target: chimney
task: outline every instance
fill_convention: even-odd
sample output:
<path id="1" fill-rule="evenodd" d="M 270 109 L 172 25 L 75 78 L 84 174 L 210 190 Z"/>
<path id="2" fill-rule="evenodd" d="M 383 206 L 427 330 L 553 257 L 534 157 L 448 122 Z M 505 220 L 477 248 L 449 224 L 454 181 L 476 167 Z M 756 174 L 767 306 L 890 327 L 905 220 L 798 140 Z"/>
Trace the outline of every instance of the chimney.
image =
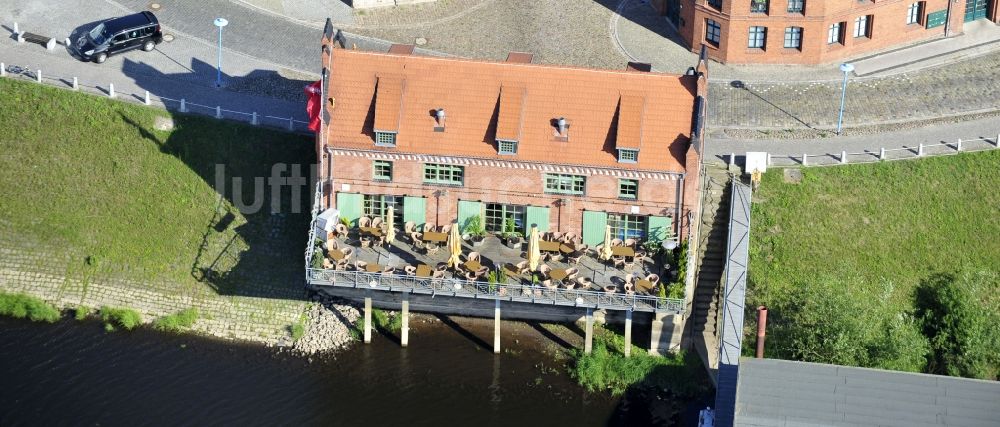
<path id="1" fill-rule="evenodd" d="M 757 335 L 756 352 L 756 358 L 763 358 L 764 354 L 765 334 L 766 330 L 767 312 L 767 308 L 764 306 L 758 306 L 758 313 Z"/>
<path id="2" fill-rule="evenodd" d="M 445 122 L 446 116 L 444 108 L 439 108 L 434 112 L 434 116 L 436 121 L 436 125 L 434 128 L 434 132 L 444 132 Z"/>
<path id="3" fill-rule="evenodd" d="M 633 62 L 628 62 L 626 67 L 626 71 L 635 72 L 651 72 L 651 64 L 647 63 Z"/>
<path id="4" fill-rule="evenodd" d="M 507 63 L 517 63 L 530 64 L 533 58 L 533 54 L 529 53 L 521 52 L 509 52 L 508 56 L 506 60 Z"/>

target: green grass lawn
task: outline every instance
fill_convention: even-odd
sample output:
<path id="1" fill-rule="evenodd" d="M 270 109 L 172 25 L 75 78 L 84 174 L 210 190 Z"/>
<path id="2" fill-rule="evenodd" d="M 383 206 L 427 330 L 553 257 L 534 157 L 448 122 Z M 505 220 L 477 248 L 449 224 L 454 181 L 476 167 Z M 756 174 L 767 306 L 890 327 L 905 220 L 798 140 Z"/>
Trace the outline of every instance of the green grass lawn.
<path id="1" fill-rule="evenodd" d="M 801 184 L 785 183 L 780 169 L 768 171 L 753 200 L 748 307 L 763 305 L 774 307 L 814 304 L 819 300 L 841 301 L 858 311 L 856 318 L 864 318 L 877 311 L 885 316 L 911 316 L 916 308 L 915 289 L 936 274 L 958 274 L 962 272 L 1000 273 L 1000 150 L 960 155 L 874 164 L 804 169 Z M 984 311 L 1000 311 L 1000 300 L 993 295 L 980 295 Z M 766 343 L 780 356 L 787 343 L 776 337 Z M 817 288 L 809 293 L 811 301 L 793 301 L 789 299 L 803 296 L 799 289 L 811 285 Z M 747 334 L 745 350 L 750 352 L 754 344 L 752 334 Z M 755 315 L 748 312 L 748 323 L 753 323 Z"/>
<path id="2" fill-rule="evenodd" d="M 243 193 L 249 203 L 253 193 L 253 177 L 270 177 L 273 163 L 302 164 L 306 177 L 314 156 L 310 138 L 197 116 L 175 115 L 167 111 L 122 103 L 24 82 L 0 79 L 0 195 L 0 243 L 9 248 L 50 257 L 40 268 L 61 271 L 70 276 L 101 275 L 154 283 L 168 283 L 179 288 L 253 294 L 250 289 L 240 289 L 238 282 L 250 278 L 259 282 L 278 281 L 301 274 L 301 255 L 306 239 L 311 190 L 302 193 L 303 213 L 290 215 L 291 194 L 285 188 L 283 214 L 271 215 L 266 206 L 261 213 L 244 215 L 234 208 L 230 193 L 221 198 L 214 188 L 216 164 L 226 164 L 227 176 L 244 177 Z M 176 126 L 171 132 L 153 129 L 156 117 L 172 117 Z M 224 213 L 234 214 L 232 224 L 222 229 L 215 226 Z"/>

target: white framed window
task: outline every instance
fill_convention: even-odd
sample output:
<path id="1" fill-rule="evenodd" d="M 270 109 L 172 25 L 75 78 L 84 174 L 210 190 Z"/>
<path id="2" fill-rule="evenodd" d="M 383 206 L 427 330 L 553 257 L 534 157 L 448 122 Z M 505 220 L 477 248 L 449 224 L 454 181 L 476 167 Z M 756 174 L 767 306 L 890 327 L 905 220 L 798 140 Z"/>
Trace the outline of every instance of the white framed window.
<path id="1" fill-rule="evenodd" d="M 638 150 L 632 149 L 618 149 L 618 161 L 621 163 L 636 163 L 638 155 Z"/>
<path id="2" fill-rule="evenodd" d="M 509 140 L 497 140 L 497 146 L 499 154 L 505 154 L 512 155 L 517 153 L 517 141 Z"/>
<path id="3" fill-rule="evenodd" d="M 768 0 L 751 0 L 751 4 L 750 13 L 767 13 L 768 9 Z"/>
<path id="4" fill-rule="evenodd" d="M 714 46 L 718 47 L 720 43 L 721 35 L 721 25 L 717 22 L 708 18 L 706 21 L 706 33 L 705 37 L 706 41 Z"/>
<path id="5" fill-rule="evenodd" d="M 870 38 L 871 34 L 871 15 L 863 15 L 856 18 L 854 22 L 853 38 Z"/>
<path id="6" fill-rule="evenodd" d="M 802 27 L 788 27 L 785 29 L 784 40 L 784 47 L 787 48 L 801 49 L 802 37 Z"/>
<path id="7" fill-rule="evenodd" d="M 765 49 L 766 37 L 766 27 L 762 26 L 750 26 L 748 33 L 748 48 L 761 49 Z"/>
<path id="8" fill-rule="evenodd" d="M 836 22 L 838 23 L 831 24 L 828 29 L 828 38 L 827 43 L 830 44 L 843 43 L 843 30 L 844 26 L 842 22 Z"/>
<path id="9" fill-rule="evenodd" d="M 396 144 L 396 132 L 383 132 L 375 131 L 375 145 L 380 146 L 394 147 Z"/>
<path id="10" fill-rule="evenodd" d="M 792 13 L 804 13 L 805 0 L 788 0 L 787 12 Z"/>
<path id="11" fill-rule="evenodd" d="M 918 24 L 920 20 L 922 6 L 921 2 L 916 2 L 909 5 L 907 11 L 907 24 Z"/>

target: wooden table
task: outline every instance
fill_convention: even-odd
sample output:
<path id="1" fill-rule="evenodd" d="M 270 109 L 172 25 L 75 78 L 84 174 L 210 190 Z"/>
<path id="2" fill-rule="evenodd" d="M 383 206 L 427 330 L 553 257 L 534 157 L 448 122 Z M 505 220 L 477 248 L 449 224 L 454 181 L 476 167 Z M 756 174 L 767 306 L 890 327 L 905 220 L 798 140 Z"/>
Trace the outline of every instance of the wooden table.
<path id="1" fill-rule="evenodd" d="M 366 265 L 365 270 L 368 272 L 381 272 L 382 270 L 382 266 L 378 264 L 372 263 L 370 263 Z"/>
<path id="2" fill-rule="evenodd" d="M 503 270 L 508 278 L 514 278 L 520 275 L 517 266 L 511 263 L 507 263 L 503 265 Z"/>
<path id="3" fill-rule="evenodd" d="M 474 272 L 478 270 L 482 267 L 481 263 L 478 261 L 473 260 L 469 260 L 464 264 L 466 268 L 470 271 Z"/>
<path id="4" fill-rule="evenodd" d="M 423 232 L 422 240 L 430 242 L 446 242 L 448 238 L 448 233 L 432 232 Z"/>
<path id="5" fill-rule="evenodd" d="M 566 270 L 564 269 L 553 269 L 549 274 L 552 279 L 555 280 L 560 281 L 564 280 L 567 276 L 568 275 Z"/>
<path id="6" fill-rule="evenodd" d="M 377 237 L 381 237 L 383 234 L 380 228 L 374 227 L 359 227 L 359 231 L 360 231 L 362 235 L 367 235 Z"/>
<path id="7" fill-rule="evenodd" d="M 574 253 L 576 250 L 575 245 L 571 243 L 563 243 L 559 245 L 559 250 L 563 253 L 568 255 Z"/>
<path id="8" fill-rule="evenodd" d="M 552 252 L 558 252 L 560 249 L 561 242 L 555 241 L 549 241 L 539 240 L 539 248 L 541 251 Z"/>
<path id="9" fill-rule="evenodd" d="M 431 277 L 433 270 L 429 265 L 423 264 L 419 264 L 416 269 L 416 276 L 421 277 Z"/>
<path id="10" fill-rule="evenodd" d="M 649 293 L 652 289 L 652 285 L 651 281 L 644 279 L 639 279 L 634 281 L 635 290 L 644 293 Z"/>
<path id="11" fill-rule="evenodd" d="M 612 246 L 612 255 L 617 256 L 635 257 L 635 252 L 632 247 L 624 246 Z"/>
<path id="12" fill-rule="evenodd" d="M 328 251 L 330 258 L 335 261 L 340 261 L 345 258 L 344 257 L 344 253 L 339 249 L 332 249 Z"/>

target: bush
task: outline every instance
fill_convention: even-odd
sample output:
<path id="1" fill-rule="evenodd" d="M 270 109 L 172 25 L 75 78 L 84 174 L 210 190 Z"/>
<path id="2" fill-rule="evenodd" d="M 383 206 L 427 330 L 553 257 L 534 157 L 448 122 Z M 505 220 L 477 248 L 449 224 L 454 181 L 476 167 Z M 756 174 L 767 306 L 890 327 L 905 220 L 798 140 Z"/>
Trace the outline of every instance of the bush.
<path id="1" fill-rule="evenodd" d="M 393 315 L 383 310 L 377 309 L 373 309 L 372 314 L 373 327 L 377 330 L 394 333 L 398 333 L 401 329 L 402 319 L 400 315 Z M 361 320 L 363 323 L 363 316 Z"/>
<path id="2" fill-rule="evenodd" d="M 880 295 L 876 298 L 864 298 L 847 292 L 844 280 L 818 277 L 819 279 L 797 284 L 789 295 L 780 301 L 773 301 L 769 309 L 767 353 L 770 357 L 843 365 L 890 369 L 902 371 L 919 372 L 925 368 L 929 347 L 927 339 L 921 335 L 918 321 L 909 313 L 899 310 L 890 302 L 894 288 L 889 282 L 881 284 L 881 289 L 868 290 L 865 295 Z M 748 328 L 756 327 L 751 320 Z"/>
<path id="3" fill-rule="evenodd" d="M 289 326 L 289 330 L 291 334 L 292 340 L 297 341 L 303 337 L 305 333 L 305 328 L 302 322 L 298 322 Z"/>
<path id="4" fill-rule="evenodd" d="M 100 308 L 101 317 L 107 330 L 112 330 L 116 326 L 123 328 L 127 330 L 131 330 L 142 324 L 141 315 L 135 310 L 127 308 L 115 308 L 104 306 Z"/>
<path id="5" fill-rule="evenodd" d="M 36 322 L 42 321 L 50 323 L 56 322 L 61 316 L 60 310 L 40 299 L 20 293 L 16 294 L 0 293 L 0 315 L 10 316 L 17 318 L 26 318 Z"/>
<path id="6" fill-rule="evenodd" d="M 595 334 L 592 353 L 588 355 L 578 349 L 572 350 L 571 355 L 574 360 L 570 367 L 570 375 L 589 391 L 606 390 L 615 395 L 621 395 L 631 386 L 650 386 L 662 390 L 667 390 L 679 397 L 691 397 L 703 392 L 706 386 L 699 378 L 703 369 L 696 355 L 682 352 L 664 357 L 650 355 L 637 347 L 633 347 L 630 358 L 624 357 L 624 338 L 610 331 L 598 329 Z"/>
<path id="7" fill-rule="evenodd" d="M 153 323 L 153 327 L 158 330 L 173 332 L 180 332 L 190 328 L 197 320 L 199 316 L 198 310 L 195 308 L 188 308 L 177 313 L 165 316 L 155 320 Z"/>
<path id="8" fill-rule="evenodd" d="M 79 321 L 85 320 L 89 316 L 92 314 L 93 310 L 91 308 L 84 306 L 80 305 L 74 308 L 74 318 Z"/>
<path id="9" fill-rule="evenodd" d="M 995 273 L 982 272 L 976 273 L 965 272 L 957 276 L 950 274 L 936 274 L 921 282 L 917 289 L 916 298 L 917 313 L 922 322 L 923 331 L 930 341 L 931 351 L 927 371 L 932 373 L 992 380 L 997 380 L 1000 372 L 1000 331 L 996 328 L 1000 323 L 1000 299 L 996 296 L 1000 288 L 1000 277 Z"/>
<path id="10" fill-rule="evenodd" d="M 310 267 L 317 270 L 323 268 L 323 263 L 325 255 L 322 249 L 317 248 L 314 252 L 311 259 L 311 263 Z"/>

